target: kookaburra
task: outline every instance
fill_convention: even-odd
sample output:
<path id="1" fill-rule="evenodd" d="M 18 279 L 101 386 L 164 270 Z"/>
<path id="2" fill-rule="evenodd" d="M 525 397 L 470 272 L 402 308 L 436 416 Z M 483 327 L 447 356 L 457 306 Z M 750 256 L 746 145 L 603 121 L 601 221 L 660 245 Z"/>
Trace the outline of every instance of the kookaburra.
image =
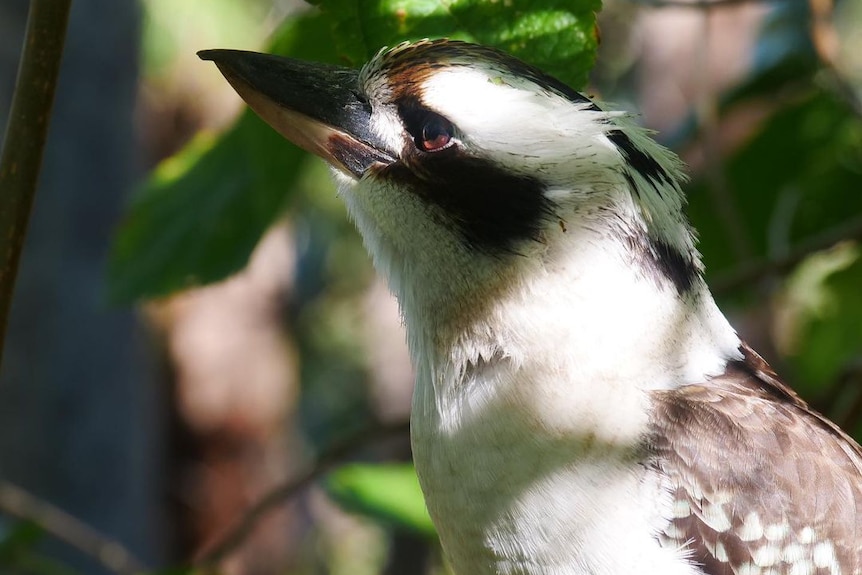
<path id="1" fill-rule="evenodd" d="M 234 50 L 204 50 L 253 110 L 287 138 L 331 164 L 340 192 L 374 262 L 400 303 L 417 378 L 412 407 L 412 443 L 416 469 L 447 558 L 457 575 L 849 575 L 862 573 L 862 449 L 838 427 L 809 408 L 735 332 L 716 305 L 704 281 L 700 257 L 683 213 L 681 162 L 623 114 L 606 111 L 562 82 L 498 50 L 462 42 L 435 40 L 404 44 L 381 52 L 359 71 Z"/>

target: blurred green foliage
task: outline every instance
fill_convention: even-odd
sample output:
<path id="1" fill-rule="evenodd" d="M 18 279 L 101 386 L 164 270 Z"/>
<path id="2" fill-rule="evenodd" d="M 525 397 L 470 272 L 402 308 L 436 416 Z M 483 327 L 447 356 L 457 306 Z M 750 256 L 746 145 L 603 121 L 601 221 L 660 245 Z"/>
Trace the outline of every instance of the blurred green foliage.
<path id="1" fill-rule="evenodd" d="M 834 90 L 827 89 L 823 71 L 810 36 L 810 13 L 804 3 L 787 3 L 776 7 L 766 18 L 758 40 L 750 72 L 746 78 L 722 97 L 721 112 L 726 117 L 747 106 L 767 104 L 776 108 L 774 113 L 723 166 L 723 185 L 738 216 L 739 230 L 730 230 L 721 218 L 716 217 L 715 196 L 707 190 L 717 182 L 704 178 L 688 188 L 689 215 L 701 238 L 701 250 L 709 275 L 717 275 L 739 264 L 739 255 L 728 249 L 728 233 L 740 230 L 754 251 L 748 257 L 771 258 L 780 256 L 801 240 L 847 219 L 849 215 L 862 213 L 862 192 L 859 187 L 862 170 L 862 121 L 852 104 Z"/>
<path id="2" fill-rule="evenodd" d="M 761 258 L 780 256 L 801 240 L 845 221 L 854 214 L 862 214 L 862 122 L 847 103 L 828 92 L 811 85 L 798 90 L 724 166 L 725 184 L 739 213 L 739 222 L 754 248 L 754 255 Z M 707 190 L 712 183 L 702 179 L 688 189 L 690 217 L 701 238 L 701 249 L 709 274 L 718 274 L 739 264 L 738 256 L 728 249 L 727 229 L 715 215 L 714 198 Z"/>

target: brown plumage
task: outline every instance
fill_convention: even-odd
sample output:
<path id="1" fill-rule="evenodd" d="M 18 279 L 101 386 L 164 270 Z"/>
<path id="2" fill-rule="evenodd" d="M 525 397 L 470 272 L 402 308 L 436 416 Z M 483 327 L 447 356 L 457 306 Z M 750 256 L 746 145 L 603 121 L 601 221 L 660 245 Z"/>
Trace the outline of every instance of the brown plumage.
<path id="1" fill-rule="evenodd" d="M 747 346 L 741 347 L 744 359 L 729 363 L 725 373 L 702 384 L 653 393 L 654 409 L 652 443 L 655 466 L 664 474 L 675 501 L 675 517 L 660 536 L 664 543 L 687 549 L 709 575 L 740 575 L 760 568 L 776 575 L 795 575 L 833 573 L 862 573 L 862 448 L 826 418 L 814 411 L 778 378 L 765 361 Z"/>

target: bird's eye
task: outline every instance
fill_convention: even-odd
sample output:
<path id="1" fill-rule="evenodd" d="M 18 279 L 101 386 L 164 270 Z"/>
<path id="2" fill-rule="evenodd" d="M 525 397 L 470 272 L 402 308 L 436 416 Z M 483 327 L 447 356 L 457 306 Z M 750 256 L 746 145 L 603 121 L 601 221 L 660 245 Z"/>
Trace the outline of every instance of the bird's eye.
<path id="1" fill-rule="evenodd" d="M 425 120 L 422 126 L 420 135 L 416 139 L 416 144 L 418 148 L 426 152 L 434 152 L 439 151 L 448 147 L 452 144 L 453 132 L 453 125 L 447 120 L 439 115 L 431 113 Z"/>

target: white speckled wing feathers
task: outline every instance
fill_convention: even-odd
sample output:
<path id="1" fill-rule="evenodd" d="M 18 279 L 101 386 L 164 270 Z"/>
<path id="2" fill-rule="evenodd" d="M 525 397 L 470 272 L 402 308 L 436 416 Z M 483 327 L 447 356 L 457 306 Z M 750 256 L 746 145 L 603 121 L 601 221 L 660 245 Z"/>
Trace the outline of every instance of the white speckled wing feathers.
<path id="1" fill-rule="evenodd" d="M 667 476 L 668 487 L 674 496 L 673 517 L 659 537 L 664 544 L 688 549 L 690 556 L 708 575 L 848 575 L 862 572 L 862 449 L 836 426 L 812 410 L 778 379 L 766 363 L 746 346 L 743 361 L 729 363 L 726 373 L 705 383 L 651 394 L 656 407 L 651 445 L 656 455 L 655 465 Z"/>

